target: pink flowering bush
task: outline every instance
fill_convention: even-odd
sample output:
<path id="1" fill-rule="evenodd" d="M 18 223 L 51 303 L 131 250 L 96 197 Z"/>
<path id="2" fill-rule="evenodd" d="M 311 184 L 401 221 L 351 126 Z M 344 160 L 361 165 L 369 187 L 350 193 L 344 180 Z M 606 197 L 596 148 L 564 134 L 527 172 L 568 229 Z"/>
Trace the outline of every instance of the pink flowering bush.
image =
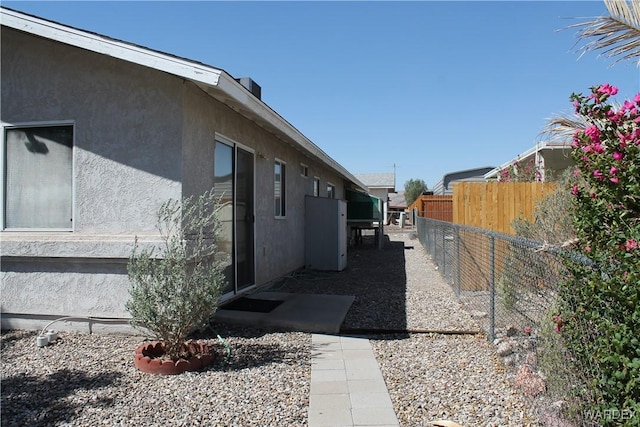
<path id="1" fill-rule="evenodd" d="M 578 239 L 579 253 L 567 259 L 566 264 L 571 278 L 560 289 L 560 313 L 554 320 L 557 331 L 561 334 L 579 369 L 589 376 L 590 394 L 599 409 L 631 410 L 636 412 L 636 424 L 640 425 L 640 250 L 638 243 L 640 239 L 640 94 L 618 106 L 614 106 L 609 99 L 619 91 L 616 87 L 607 84 L 593 87 L 589 95 L 571 94 L 576 113 L 586 120 L 587 126 L 575 132 L 572 144 L 572 155 L 578 167 L 569 188 L 575 200 L 574 223 Z"/>
<path id="2" fill-rule="evenodd" d="M 542 175 L 539 167 L 536 163 L 534 158 L 530 158 L 526 160 L 518 158 L 511 164 L 500 170 L 498 177 L 498 181 L 503 182 L 538 182 L 542 181 Z"/>

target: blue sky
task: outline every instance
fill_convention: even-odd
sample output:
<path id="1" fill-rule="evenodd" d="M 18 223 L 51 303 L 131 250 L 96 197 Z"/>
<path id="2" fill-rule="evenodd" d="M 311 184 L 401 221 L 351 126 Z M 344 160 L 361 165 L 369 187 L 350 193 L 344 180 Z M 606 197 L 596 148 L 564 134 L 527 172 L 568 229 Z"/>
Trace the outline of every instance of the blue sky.
<path id="1" fill-rule="evenodd" d="M 262 100 L 352 173 L 393 172 L 396 165 L 397 188 L 401 190 L 408 179 L 423 179 L 431 188 L 445 173 L 478 167 L 500 165 L 534 145 L 549 116 L 572 110 L 568 98 L 572 92 L 585 92 L 595 84 L 608 82 L 620 87 L 619 101 L 640 91 L 640 71 L 633 62 L 614 63 L 594 52 L 579 56 L 575 30 L 560 30 L 567 26 L 608 12 L 601 1 L 501 2 L 472 1 L 356 2 L 210 2 L 30 2 L 3 1 L 2 5 L 65 24 L 220 67 L 235 77 L 252 77 L 262 88 Z"/>

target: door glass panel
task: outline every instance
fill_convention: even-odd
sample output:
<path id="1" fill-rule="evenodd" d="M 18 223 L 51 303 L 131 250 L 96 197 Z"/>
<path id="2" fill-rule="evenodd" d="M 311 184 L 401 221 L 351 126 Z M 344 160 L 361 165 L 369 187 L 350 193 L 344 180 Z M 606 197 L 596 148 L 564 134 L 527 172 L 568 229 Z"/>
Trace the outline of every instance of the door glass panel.
<path id="1" fill-rule="evenodd" d="M 253 188 L 254 184 L 253 169 L 253 154 L 238 148 L 237 153 L 236 186 L 236 211 L 235 215 L 236 227 L 236 238 L 237 246 L 236 250 L 237 262 L 237 291 L 254 283 L 254 240 L 253 231 L 254 227 Z"/>
<path id="2" fill-rule="evenodd" d="M 214 193 L 222 205 L 220 212 L 221 227 L 218 244 L 221 251 L 220 255 L 225 277 L 227 280 L 227 284 L 222 293 L 225 294 L 235 290 L 235 278 L 233 254 L 233 201 L 234 197 L 233 174 L 233 148 L 216 140 L 215 149 L 215 167 L 214 165 L 215 176 Z"/>

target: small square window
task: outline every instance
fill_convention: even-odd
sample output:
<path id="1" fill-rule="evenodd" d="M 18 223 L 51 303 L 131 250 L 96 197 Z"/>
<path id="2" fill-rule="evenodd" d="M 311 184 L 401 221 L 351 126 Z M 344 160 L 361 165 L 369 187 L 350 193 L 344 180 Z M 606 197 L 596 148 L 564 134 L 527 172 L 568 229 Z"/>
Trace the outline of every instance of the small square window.
<path id="1" fill-rule="evenodd" d="M 285 217 L 286 185 L 286 164 L 279 160 L 275 160 L 274 167 L 274 202 L 275 208 L 274 213 L 276 218 L 281 218 Z"/>
<path id="2" fill-rule="evenodd" d="M 300 166 L 300 173 L 302 177 L 307 178 L 308 176 L 308 166 L 305 164 L 301 163 Z"/>
<path id="3" fill-rule="evenodd" d="M 328 182 L 327 189 L 327 197 L 330 198 L 335 198 L 336 196 L 335 186 L 333 184 L 329 183 Z"/>

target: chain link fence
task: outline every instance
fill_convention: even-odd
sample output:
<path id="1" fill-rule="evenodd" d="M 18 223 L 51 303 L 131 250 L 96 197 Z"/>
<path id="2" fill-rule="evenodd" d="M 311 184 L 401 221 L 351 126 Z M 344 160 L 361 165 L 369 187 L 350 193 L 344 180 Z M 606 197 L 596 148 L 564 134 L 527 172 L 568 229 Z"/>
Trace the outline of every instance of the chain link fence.
<path id="1" fill-rule="evenodd" d="M 554 310 L 559 289 L 570 281 L 571 277 L 565 266 L 567 261 L 580 264 L 601 274 L 607 274 L 591 261 L 578 253 L 523 238 L 417 216 L 415 223 L 419 240 L 444 278 L 492 342 L 505 367 L 510 368 L 516 385 L 537 409 L 541 417 L 559 422 L 544 425 L 566 425 L 599 426 L 604 419 L 611 425 L 638 417 L 634 408 L 624 407 L 602 410 L 598 408 L 602 398 L 598 381 L 611 376 L 602 363 L 576 358 L 564 339 L 563 319 Z M 588 348 L 602 333 L 592 321 L 584 321 L 578 316 L 572 320 L 572 326 L 579 348 Z M 601 307 L 602 313 L 614 313 L 618 307 Z M 563 305 L 572 302 L 563 292 Z M 571 420 L 572 424 L 564 424 L 564 419 Z"/>
<path id="2" fill-rule="evenodd" d="M 443 277 L 456 293 L 460 300 L 485 331 L 490 340 L 511 333 L 514 327 L 520 335 L 531 329 L 537 329 L 553 303 L 557 286 L 567 274 L 559 256 L 552 250 L 547 250 L 543 244 L 512 236 L 481 229 L 421 217 L 417 217 L 416 222 L 418 238 Z"/>

